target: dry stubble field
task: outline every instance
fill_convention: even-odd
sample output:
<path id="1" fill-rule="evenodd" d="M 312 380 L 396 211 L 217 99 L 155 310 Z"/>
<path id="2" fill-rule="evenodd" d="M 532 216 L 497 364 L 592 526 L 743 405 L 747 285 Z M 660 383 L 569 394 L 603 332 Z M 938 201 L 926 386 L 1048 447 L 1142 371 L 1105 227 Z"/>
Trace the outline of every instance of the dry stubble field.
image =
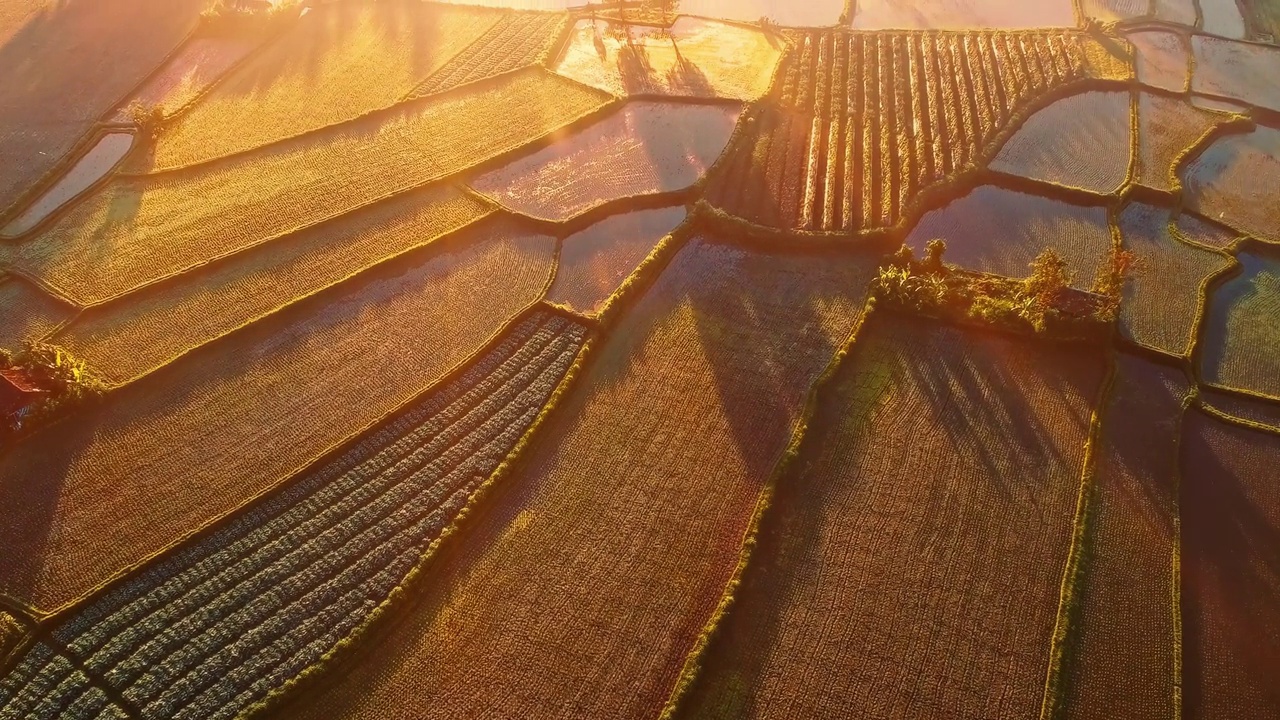
<path id="1" fill-rule="evenodd" d="M 866 326 L 822 403 L 793 472 L 783 478 L 744 584 L 684 711 L 687 718 L 951 717 L 1034 718 L 1039 710 L 1063 569 L 1068 554 L 1092 408 L 1105 372 L 1100 353 L 1086 349 L 1049 348 L 879 312 Z"/>

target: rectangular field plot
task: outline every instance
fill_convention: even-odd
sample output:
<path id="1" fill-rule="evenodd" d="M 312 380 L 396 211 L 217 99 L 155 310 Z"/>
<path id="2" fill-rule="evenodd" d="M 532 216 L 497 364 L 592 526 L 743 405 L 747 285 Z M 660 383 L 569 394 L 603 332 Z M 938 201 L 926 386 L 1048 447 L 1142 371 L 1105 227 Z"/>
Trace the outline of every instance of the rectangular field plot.
<path id="1" fill-rule="evenodd" d="M 1201 358 L 1203 378 L 1206 382 L 1280 398 L 1280 330 L 1275 321 L 1280 315 L 1280 257 L 1273 253 L 1240 252 L 1236 258 L 1242 266 L 1242 272 L 1216 288 L 1209 298 L 1201 340 Z"/>
<path id="2" fill-rule="evenodd" d="M 525 145 L 601 107 L 607 101 L 602 94 L 537 68 L 505 77 L 496 87 L 442 96 L 409 105 L 391 115 L 284 145 L 254 156 L 181 173 L 116 179 L 83 201 L 41 234 L 15 249 L 13 263 L 85 304 L 100 303 L 143 285 L 427 183 Z"/>
<path id="3" fill-rule="evenodd" d="M 1280 48 L 1231 41 L 1219 38 L 1197 35 L 1192 38 L 1194 65 L 1191 87 L 1192 91 L 1220 96 L 1280 112 L 1280 88 L 1274 80 L 1280 72 Z"/>
<path id="4" fill-rule="evenodd" d="M 1181 242 L 1170 232 L 1171 210 L 1135 202 L 1128 205 L 1120 216 L 1119 221 L 1124 247 L 1137 256 L 1140 269 L 1125 283 L 1121 300 L 1120 329 L 1124 337 L 1134 342 L 1172 355 L 1190 356 L 1202 305 L 1204 284 L 1209 278 L 1235 264 L 1230 255 Z"/>
<path id="5" fill-rule="evenodd" d="M 56 608 L 243 503 L 414 396 L 482 346 L 513 317 L 540 297 L 553 269 L 554 240 L 495 232 L 461 247 L 430 248 L 386 266 L 318 302 L 307 303 L 209 347 L 110 395 L 102 407 L 85 412 L 73 429 L 58 425 L 25 441 L 0 458 L 0 506 L 23 506 L 25 512 L 0 517 L 0 590 L 46 609 Z"/>
<path id="6" fill-rule="evenodd" d="M 1195 411 L 1189 413 L 1184 425 L 1181 458 L 1183 656 L 1184 711 L 1186 716 L 1211 720 L 1273 717 L 1280 704 L 1280 688 L 1274 680 L 1280 676 L 1280 589 L 1280 437 L 1227 424 Z"/>
<path id="7" fill-rule="evenodd" d="M 187 166 L 270 144 L 305 132 L 349 121 L 369 112 L 389 107 L 500 20 L 499 12 L 419 3 L 393 2 L 319 5 L 297 21 L 295 26 L 223 82 L 161 134 L 151 162 L 158 169 Z"/>
<path id="8" fill-rule="evenodd" d="M 569 20 L 569 15 L 560 13 L 530 13 L 516 12 L 503 14 L 500 20 L 482 35 L 423 81 L 409 93 L 408 97 L 415 98 L 441 92 L 473 82 L 534 64 L 550 51 L 553 45 L 561 36 Z"/>
<path id="9" fill-rule="evenodd" d="M 718 632 L 682 717 L 772 718 L 902 717 L 1029 718 L 1039 714 L 1064 568 L 1069 552 L 1091 413 L 1104 374 L 1102 357 L 1083 349 L 1038 346 L 978 332 L 967 332 L 890 313 L 872 317 L 821 402 L 793 471 L 783 478 L 736 601 Z"/>
<path id="10" fill-rule="evenodd" d="M 201 268 L 107 304 L 88 309 L 57 334 L 53 341 L 67 348 L 113 383 L 127 382 L 187 352 L 320 289 L 483 218 L 491 210 L 454 187 L 444 186 L 407 194 L 366 210 L 358 211 L 313 228 L 248 249 L 212 266 Z"/>
<path id="11" fill-rule="evenodd" d="M 1280 196 L 1280 128 L 1261 125 L 1251 132 L 1219 137 L 1183 168 L 1182 181 L 1185 188 L 1186 206 L 1205 217 L 1227 225 L 1239 232 L 1267 241 L 1280 242 L 1280 218 L 1269 199 Z"/>
<path id="12" fill-rule="evenodd" d="M 199 13 L 208 6 L 207 0 L 122 0 L 118 2 L 23 2 L 7 2 L 4 12 L 18 7 L 31 8 L 15 19 L 0 62 L 0 118 L 5 118 L 0 133 L 0 213 L 67 155 L 79 140 L 127 93 L 163 62 L 197 24 Z"/>
<path id="13" fill-rule="evenodd" d="M 574 360 L 587 333 L 585 327 L 546 312 L 533 312 L 520 320 L 464 371 L 417 399 L 378 429 L 298 477 L 289 486 L 248 508 L 210 534 L 170 554 L 59 622 L 50 641 L 41 639 L 0 683 L 0 706 L 13 715 L 39 707 L 71 706 L 85 690 L 59 663 L 47 660 L 45 651 L 56 647 L 84 673 L 149 718 L 233 718 L 316 662 L 369 618 L 373 608 L 388 598 L 486 477 L 496 469 L 530 426 Z"/>
<path id="14" fill-rule="evenodd" d="M 743 536 L 763 485 L 781 456 L 809 388 L 848 335 L 862 309 L 864 288 L 875 269 L 871 257 L 790 256 L 750 253 L 699 238 L 691 241 L 606 339 L 528 457 L 425 579 L 421 599 L 396 630 L 351 665 L 348 674 L 293 704 L 284 717 L 327 718 L 654 718 L 660 713 L 696 637 L 716 606 L 737 561 Z"/>
<path id="15" fill-rule="evenodd" d="M 1178 434 L 1188 382 L 1181 371 L 1120 353 L 1113 386 L 1103 412 L 1102 429 L 1096 458 L 1090 548 L 1079 586 L 1079 624 L 1072 629 L 1076 639 L 1067 668 L 1065 716 L 1070 718 L 1121 717 L 1136 720 L 1163 720 L 1175 716 L 1175 643 L 1174 570 L 1176 547 L 1175 518 Z"/>
<path id="16" fill-rule="evenodd" d="M 22 277 L 0 274 L 0 349 L 14 351 L 21 349 L 25 341 L 42 340 L 44 336 L 73 315 L 75 309 L 58 300 Z"/>

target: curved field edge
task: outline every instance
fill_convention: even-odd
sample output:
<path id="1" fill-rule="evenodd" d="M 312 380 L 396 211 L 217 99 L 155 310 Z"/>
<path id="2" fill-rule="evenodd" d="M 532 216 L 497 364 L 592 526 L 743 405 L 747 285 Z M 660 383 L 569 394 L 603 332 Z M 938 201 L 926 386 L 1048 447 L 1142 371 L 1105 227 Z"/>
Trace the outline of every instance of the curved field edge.
<path id="1" fill-rule="evenodd" d="M 453 537 L 463 534 L 496 499 L 503 489 L 503 481 L 511 475 L 530 454 L 532 446 L 563 400 L 570 394 L 608 336 L 612 321 L 625 307 L 642 295 L 686 244 L 693 216 L 661 241 L 635 271 L 604 304 L 594 323 L 596 329 L 590 333 L 578 356 L 532 424 L 499 467 L 480 484 L 454 519 L 429 546 L 419 562 L 385 601 L 372 611 L 366 620 L 317 663 L 242 713 L 241 718 L 263 717 L 286 704 L 309 688 L 317 686 L 328 674 L 338 672 L 345 663 L 354 661 L 362 651 L 370 651 L 380 637 L 412 604 L 414 587 L 422 583 L 437 558 L 461 540 Z M 535 305 L 592 327 L 592 321 L 541 300 Z"/>
<path id="2" fill-rule="evenodd" d="M 686 658 L 676 683 L 659 716 L 660 720 L 673 720 L 680 711 L 682 702 L 698 680 L 703 662 L 726 616 L 732 611 L 738 590 L 754 554 L 762 524 L 769 513 L 779 482 L 799 456 L 811 422 L 817 412 L 820 396 L 834 380 L 853 349 L 868 319 L 876 311 L 875 299 L 869 297 L 861 314 L 848 337 L 810 388 L 786 449 L 762 488 L 744 536 L 738 560 L 719 602 Z"/>

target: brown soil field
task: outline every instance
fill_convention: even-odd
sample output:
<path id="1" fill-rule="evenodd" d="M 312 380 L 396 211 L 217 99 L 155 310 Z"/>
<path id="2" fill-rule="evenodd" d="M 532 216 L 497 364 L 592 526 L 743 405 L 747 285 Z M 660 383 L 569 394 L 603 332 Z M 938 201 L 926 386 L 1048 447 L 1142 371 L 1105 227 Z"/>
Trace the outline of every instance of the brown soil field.
<path id="1" fill-rule="evenodd" d="M 785 47 L 784 39 L 754 28 L 682 16 L 667 30 L 659 32 L 649 27 L 614 24 L 601 20 L 580 20 L 574 27 L 570 43 L 553 68 L 562 75 L 616 95 L 650 94 L 713 98 L 728 98 L 747 101 L 757 99 L 767 92 Z"/>
<path id="2" fill-rule="evenodd" d="M 603 305 L 649 255 L 660 241 L 687 218 L 685 206 L 637 211 L 611 217 L 565 239 L 562 244 L 555 280 L 547 295 L 547 301 L 566 306 L 577 312 L 593 315 L 603 310 Z"/>
<path id="3" fill-rule="evenodd" d="M 251 157 L 180 173 L 116 179 L 75 206 L 39 235 L 14 249 L 12 263 L 84 304 L 95 304 L 131 291 L 139 286 L 340 215 L 370 203 L 425 184 L 530 143 L 602 107 L 606 100 L 601 94 L 539 69 L 509 75 L 493 88 L 464 91 L 409 105 L 388 117 L 350 125 L 334 132 L 288 143 Z"/>
<path id="4" fill-rule="evenodd" d="M 1137 162 L 1134 181 L 1148 187 L 1171 192 L 1178 189 L 1174 166 L 1210 129 L 1224 121 L 1222 114 L 1198 108 L 1183 99 L 1148 93 L 1138 93 L 1138 113 Z"/>
<path id="5" fill-rule="evenodd" d="M 1183 372 L 1125 354 L 1118 354 L 1116 374 L 1104 411 L 1096 460 L 1089 549 L 1079 587 L 1078 624 L 1074 626 L 1075 643 L 1068 666 L 1064 718 L 1118 717 L 1157 720 L 1175 717 L 1176 646 L 1174 573 L 1177 537 L 1175 526 L 1178 464 L 1177 451 L 1182 402 L 1189 389 Z"/>
<path id="6" fill-rule="evenodd" d="M 1193 91 L 1219 96 L 1280 112 L 1280 89 L 1274 81 L 1280 71 L 1280 48 L 1231 41 L 1219 38 L 1197 35 L 1192 38 L 1195 68 L 1191 85 Z"/>
<path id="7" fill-rule="evenodd" d="M 1185 716 L 1207 720 L 1273 717 L 1280 704 L 1280 688 L 1274 681 L 1280 674 L 1280 517 L 1280 436 L 1248 430 L 1191 411 L 1185 421 L 1182 448 L 1182 609 L 1184 621 L 1183 670 Z"/>
<path id="8" fill-rule="evenodd" d="M 501 19 L 473 42 L 423 81 L 408 94 L 409 99 L 423 97 L 525 67 L 539 62 L 561 36 L 569 20 L 568 15 L 559 13 L 518 13 L 504 13 Z"/>
<path id="9" fill-rule="evenodd" d="M 1033 114 L 1002 147 L 990 164 L 992 169 L 1027 178 L 1108 195 L 1117 193 L 1128 179 L 1131 154 L 1131 93 L 1118 91 L 1092 91 L 1063 98 Z"/>
<path id="10" fill-rule="evenodd" d="M 1026 277 L 1030 272 L 1030 264 L 1040 252 L 1049 247 L 1056 248 L 1068 262 L 1070 271 L 1075 275 L 1074 287 L 1088 289 L 1113 243 L 1106 208 L 1099 206 L 1077 206 L 1060 201 L 988 185 L 981 186 L 944 207 L 925 214 L 905 241 L 922 257 L 928 240 L 939 238 L 947 242 L 946 261 L 968 269 L 1012 277 Z"/>
<path id="11" fill-rule="evenodd" d="M 235 72 L 163 132 L 154 151 L 152 166 L 158 170 L 189 165 L 264 146 L 312 130 L 350 121 L 366 113 L 391 106 L 497 23 L 502 15 L 497 11 L 435 4 L 392 2 L 388 3 L 333 3 L 315 7 L 288 32 Z"/>
<path id="12" fill-rule="evenodd" d="M 737 599 L 719 631 L 682 715 L 691 718 L 979 717 L 1018 718 L 1038 717 L 1064 568 L 1070 546 L 1091 413 L 1104 373 L 1102 357 L 1090 350 L 1045 347 L 886 313 L 872 317 L 824 398 L 792 472 L 783 478 Z"/>
<path id="13" fill-rule="evenodd" d="M 59 163 L 106 113 L 161 63 L 195 27 L 198 16 L 209 0 L 122 0 L 118 2 L 7 2 L 6 16 L 13 6 L 25 5 L 6 30 L 0 30 L 6 37 L 0 46 L 0 125 L 0 214 Z M 111 67 L 110 73 L 97 72 L 101 67 Z"/>
<path id="14" fill-rule="evenodd" d="M 1136 77 L 1138 82 L 1153 87 L 1181 93 L 1188 89 L 1190 80 L 1190 48 L 1187 40 L 1176 33 L 1163 30 L 1147 30 L 1127 34 L 1126 39 L 1133 44 L 1135 53 Z"/>
<path id="15" fill-rule="evenodd" d="M 17 276 L 0 274 L 0 306 L 4 311 L 0 313 L 0 349 L 12 351 L 20 349 L 26 340 L 39 340 L 74 314 L 75 309 L 58 300 L 25 279 Z"/>
<path id="16" fill-rule="evenodd" d="M 1280 130 L 1261 125 L 1252 133 L 1228 135 L 1214 142 L 1186 167 L 1182 175 L 1186 205 L 1193 210 L 1261 240 L 1280 242 L 1280 216 L 1275 213 L 1270 199 L 1280 195 Z"/>
<path id="17" fill-rule="evenodd" d="M 197 99 L 239 62 L 243 60 L 265 40 L 261 38 L 226 36 L 194 37 L 134 94 L 119 107 L 112 118 L 112 122 L 133 123 L 129 108 L 136 103 L 146 109 L 158 109 L 168 118 Z"/>
<path id="18" fill-rule="evenodd" d="M 1119 327 L 1123 336 L 1134 342 L 1175 356 L 1190 356 L 1203 298 L 1203 287 L 1206 280 L 1233 265 L 1235 261 L 1227 254 L 1193 246 L 1176 239 L 1170 232 L 1171 210 L 1135 202 L 1126 207 L 1119 219 L 1124 246 L 1137 255 L 1139 268 L 1126 283 L 1123 293 Z"/>
<path id="19" fill-rule="evenodd" d="M 853 231 L 887 227 L 898 223 L 921 190 L 965 170 L 984 165 L 1003 129 L 1033 100 L 1056 87 L 1086 77 L 1128 77 L 1127 65 L 1078 33 L 1069 31 L 920 33 L 816 31 L 796 35 L 796 48 L 786 57 L 770 103 L 752 118 L 751 131 L 736 146 L 737 161 L 725 163 L 710 185 L 709 199 L 724 210 L 758 223 L 778 227 L 828 231 Z"/>
<path id="20" fill-rule="evenodd" d="M 525 313 L 461 370 L 406 405 L 380 426 L 289 481 L 281 490 L 245 508 L 213 532 L 175 550 L 52 624 L 0 683 L 0 707 L 7 716 L 41 716 L 48 707 L 72 707 L 92 683 L 137 709 L 135 717 L 229 720 L 280 689 L 359 631 L 381 604 L 388 602 L 476 491 L 519 442 L 572 365 L 588 333 L 587 327 L 543 309 Z M 83 680 L 48 655 L 52 652 L 74 661 Z"/>
<path id="21" fill-rule="evenodd" d="M 666 702 L 687 654 L 725 589 L 762 487 L 784 451 L 810 386 L 844 343 L 863 307 L 863 289 L 875 270 L 872 258 L 751 253 L 695 237 L 611 332 L 529 456 L 455 546 L 456 550 L 435 565 L 413 610 L 377 647 L 343 670 L 346 676 L 303 698 L 281 717 L 368 718 L 433 717 L 653 718 Z"/>
<path id="22" fill-rule="evenodd" d="M 108 578 L 235 508 L 421 391 L 483 345 L 516 314 L 539 298 L 552 273 L 554 241 L 549 238 L 519 236 L 496 224 L 461 247 L 429 247 L 306 304 L 200 351 L 108 396 L 102 406 L 84 411 L 73 426 L 53 426 L 0 456 L 0 505 L 26 507 L 24 514 L 0 516 L 0 545 L 9 551 L 0 560 L 0 590 L 47 610 L 78 598 Z"/>
<path id="23" fill-rule="evenodd" d="M 730 105 L 702 105 L 656 101 L 634 100 L 589 127 L 562 137 L 552 144 L 472 180 L 471 187 L 513 211 L 541 219 L 564 221 L 619 198 L 653 195 L 687 189 L 701 179 L 721 155 L 732 135 L 742 108 Z"/>
<path id="24" fill-rule="evenodd" d="M 438 186 L 406 195 L 236 254 L 222 262 L 184 274 L 172 280 L 85 311 L 52 338 L 102 374 L 107 382 L 126 383 L 201 345 L 256 320 L 307 295 L 338 282 L 358 272 L 482 219 L 492 211 L 486 206 L 453 186 Z"/>
<path id="25" fill-rule="evenodd" d="M 1239 252 L 1237 258 L 1244 271 L 1217 288 L 1210 297 L 1202 338 L 1202 374 L 1205 381 L 1233 388 L 1280 397 L 1280 330 L 1275 321 L 1280 315 L 1280 260 L 1275 253 Z"/>

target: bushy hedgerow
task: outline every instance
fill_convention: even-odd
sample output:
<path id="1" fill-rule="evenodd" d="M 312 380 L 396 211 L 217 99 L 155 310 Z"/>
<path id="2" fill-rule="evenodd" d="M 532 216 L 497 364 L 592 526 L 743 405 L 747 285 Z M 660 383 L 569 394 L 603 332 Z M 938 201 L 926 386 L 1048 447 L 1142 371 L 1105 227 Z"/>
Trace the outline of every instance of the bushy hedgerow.
<path id="1" fill-rule="evenodd" d="M 78 408 L 95 402 L 104 395 L 107 386 L 92 370 L 65 350 L 55 345 L 28 341 L 23 350 L 12 354 L 0 349 L 0 367 L 19 370 L 45 392 L 28 407 L 21 417 L 7 417 L 0 426 L 0 443 L 20 432 L 53 422 Z"/>

